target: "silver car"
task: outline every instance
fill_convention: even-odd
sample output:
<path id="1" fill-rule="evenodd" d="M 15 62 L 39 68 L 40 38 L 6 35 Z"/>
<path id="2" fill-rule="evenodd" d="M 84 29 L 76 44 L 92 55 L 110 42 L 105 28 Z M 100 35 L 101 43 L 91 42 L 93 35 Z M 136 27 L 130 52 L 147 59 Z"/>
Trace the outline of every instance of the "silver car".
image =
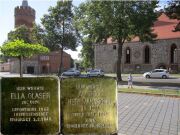
<path id="1" fill-rule="evenodd" d="M 71 69 L 69 70 L 68 70 L 62 73 L 62 76 L 79 76 L 80 75 L 80 71 L 79 70 Z"/>
<path id="2" fill-rule="evenodd" d="M 143 77 L 148 78 L 163 78 L 164 79 L 169 78 L 169 72 L 165 69 L 155 69 L 149 72 L 144 73 L 143 76 Z"/>
<path id="3" fill-rule="evenodd" d="M 99 76 L 104 76 L 104 71 L 100 69 L 93 69 L 95 70 L 90 70 L 87 74 L 88 77 L 96 76 L 101 77 Z"/>

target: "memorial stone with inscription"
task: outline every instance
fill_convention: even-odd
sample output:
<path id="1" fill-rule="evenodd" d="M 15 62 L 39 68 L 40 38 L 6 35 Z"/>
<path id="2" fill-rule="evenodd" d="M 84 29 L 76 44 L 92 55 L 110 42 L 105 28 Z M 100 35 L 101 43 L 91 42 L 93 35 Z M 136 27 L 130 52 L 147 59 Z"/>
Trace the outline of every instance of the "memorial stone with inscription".
<path id="1" fill-rule="evenodd" d="M 114 79 L 110 78 L 68 78 L 70 79 L 66 79 L 62 80 L 61 87 L 61 113 L 62 125 L 61 129 L 63 134 L 68 135 L 108 135 L 112 134 L 117 133 L 117 99 L 116 82 Z"/>
<path id="2" fill-rule="evenodd" d="M 2 78 L 1 83 L 1 133 L 10 135 L 23 134 L 44 134 L 42 135 L 49 134 L 57 134 L 59 131 L 59 95 L 59 83 L 58 79 L 49 77 L 43 78 L 42 76 L 37 78 Z"/>

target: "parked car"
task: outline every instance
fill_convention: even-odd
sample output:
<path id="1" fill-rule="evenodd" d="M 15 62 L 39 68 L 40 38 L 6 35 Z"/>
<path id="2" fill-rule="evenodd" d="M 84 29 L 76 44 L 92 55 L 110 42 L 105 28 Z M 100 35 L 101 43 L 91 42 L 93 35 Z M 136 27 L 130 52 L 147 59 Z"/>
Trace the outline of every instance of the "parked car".
<path id="1" fill-rule="evenodd" d="M 143 77 L 148 78 L 163 78 L 164 79 L 169 78 L 169 72 L 165 69 L 155 69 L 149 72 L 144 73 L 143 76 Z"/>
<path id="2" fill-rule="evenodd" d="M 100 69 L 93 69 L 95 70 L 91 70 L 87 72 L 87 76 L 89 77 L 96 76 L 101 77 L 99 76 L 104 76 L 104 71 Z"/>
<path id="3" fill-rule="evenodd" d="M 79 70 L 74 69 L 70 69 L 62 73 L 62 76 L 79 76 L 81 74 Z"/>

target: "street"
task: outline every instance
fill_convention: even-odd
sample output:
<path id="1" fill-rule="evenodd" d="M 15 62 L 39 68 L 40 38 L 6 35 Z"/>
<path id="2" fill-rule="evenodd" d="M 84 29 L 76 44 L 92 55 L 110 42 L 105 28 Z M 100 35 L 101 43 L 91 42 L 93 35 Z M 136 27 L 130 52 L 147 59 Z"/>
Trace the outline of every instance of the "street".
<path id="1" fill-rule="evenodd" d="M 166 85 L 169 84 L 173 85 L 177 85 L 179 84 L 180 86 L 180 77 L 175 77 L 177 76 L 170 75 L 170 78 L 166 79 L 162 79 L 158 78 L 160 79 L 153 78 L 147 79 L 142 76 L 138 75 L 133 75 L 133 82 L 142 83 L 148 84 L 151 83 L 162 83 Z M 19 74 L 15 73 L 4 72 L 0 72 L 0 77 L 19 77 Z M 45 75 L 39 75 L 27 74 L 23 74 L 24 77 L 31 77 L 35 76 L 33 77 L 42 76 L 47 76 Z M 127 75 L 122 75 L 123 81 L 127 81 L 127 77 L 128 79 Z M 80 76 L 85 77 L 87 77 L 83 74 Z M 49 74 L 48 76 L 50 76 Z"/>
<path id="2" fill-rule="evenodd" d="M 180 78 L 176 77 L 172 77 L 167 79 L 159 79 L 153 78 L 147 79 L 143 77 L 139 76 L 134 76 L 133 79 L 133 85 L 135 86 L 142 87 L 146 86 L 151 87 L 157 88 L 156 87 L 161 89 L 162 87 L 162 90 L 165 86 L 167 89 L 178 89 L 179 91 L 180 87 Z M 123 76 L 123 81 L 118 84 L 120 85 L 127 85 L 127 77 L 125 76 Z"/>
<path id="3" fill-rule="evenodd" d="M 134 76 L 133 79 L 133 81 L 138 82 L 148 82 L 152 83 L 152 82 L 167 83 L 180 83 L 180 78 L 176 77 L 171 77 L 167 79 L 155 78 L 153 78 L 147 79 L 141 76 Z M 127 82 L 127 77 L 124 77 L 123 75 L 123 80 L 126 80 Z"/>

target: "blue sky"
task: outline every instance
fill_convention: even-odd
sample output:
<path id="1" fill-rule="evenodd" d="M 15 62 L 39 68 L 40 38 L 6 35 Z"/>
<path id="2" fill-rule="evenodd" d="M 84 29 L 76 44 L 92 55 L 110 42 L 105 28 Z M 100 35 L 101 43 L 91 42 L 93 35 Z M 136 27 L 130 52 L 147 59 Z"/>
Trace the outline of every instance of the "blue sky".
<path id="1" fill-rule="evenodd" d="M 22 0 L 0 0 L 0 45 L 4 44 L 3 43 L 7 38 L 7 33 L 14 29 L 14 9 L 16 6 L 20 6 L 22 4 Z M 36 23 L 40 23 L 40 19 L 47 11 L 50 6 L 55 6 L 57 1 L 58 0 L 28 0 L 28 4 L 36 10 Z M 77 56 L 79 51 L 77 52 L 67 51 L 70 55 L 71 53 L 72 58 L 76 59 L 79 57 Z M 73 4 L 77 6 L 80 3 L 85 0 L 73 0 Z M 167 3 L 167 0 L 162 0 L 161 2 L 160 0 L 160 5 L 163 6 Z M 79 50 L 82 48 L 80 47 L 77 49 Z"/>

